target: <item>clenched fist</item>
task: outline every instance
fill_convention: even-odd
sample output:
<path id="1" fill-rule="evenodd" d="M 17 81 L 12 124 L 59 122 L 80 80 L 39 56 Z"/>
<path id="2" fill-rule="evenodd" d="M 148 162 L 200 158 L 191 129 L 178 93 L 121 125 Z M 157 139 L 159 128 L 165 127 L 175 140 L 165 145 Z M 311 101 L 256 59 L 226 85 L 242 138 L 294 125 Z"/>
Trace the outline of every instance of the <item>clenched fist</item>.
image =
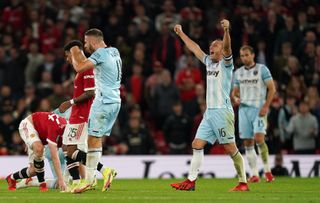
<path id="1" fill-rule="evenodd" d="M 181 35 L 179 34 L 183 32 L 182 30 L 182 26 L 179 24 L 178 24 L 174 26 L 174 30 L 177 35 Z"/>
<path id="2" fill-rule="evenodd" d="M 219 23 L 221 23 L 221 27 L 222 26 L 224 30 L 226 30 L 230 28 L 230 24 L 228 20 L 224 19 Z"/>

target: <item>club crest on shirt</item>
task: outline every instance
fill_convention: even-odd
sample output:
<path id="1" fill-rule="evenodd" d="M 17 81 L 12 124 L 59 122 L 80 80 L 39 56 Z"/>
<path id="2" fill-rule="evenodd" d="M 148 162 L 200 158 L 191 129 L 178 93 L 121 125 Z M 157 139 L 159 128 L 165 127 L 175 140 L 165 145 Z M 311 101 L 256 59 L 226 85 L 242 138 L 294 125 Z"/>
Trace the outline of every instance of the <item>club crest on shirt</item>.
<path id="1" fill-rule="evenodd" d="M 258 73 L 258 71 L 256 69 L 253 73 L 253 75 L 257 75 Z"/>
<path id="2" fill-rule="evenodd" d="M 30 137 L 33 138 L 37 135 L 34 134 L 31 134 Z"/>

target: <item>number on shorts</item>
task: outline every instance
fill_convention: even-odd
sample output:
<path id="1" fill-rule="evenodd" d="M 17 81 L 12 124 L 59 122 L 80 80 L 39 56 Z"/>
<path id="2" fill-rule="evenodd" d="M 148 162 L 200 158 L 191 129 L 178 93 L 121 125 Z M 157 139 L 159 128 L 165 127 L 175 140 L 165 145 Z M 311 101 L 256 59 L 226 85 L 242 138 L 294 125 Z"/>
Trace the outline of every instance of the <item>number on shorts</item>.
<path id="1" fill-rule="evenodd" d="M 258 127 L 264 127 L 264 123 L 263 120 L 258 120 Z"/>
<path id="2" fill-rule="evenodd" d="M 70 130 L 68 136 L 69 137 L 74 138 L 76 136 L 77 128 L 70 128 Z"/>
<path id="3" fill-rule="evenodd" d="M 220 137 L 225 137 L 226 136 L 226 132 L 225 132 L 224 128 L 219 128 L 221 129 L 218 129 Z"/>

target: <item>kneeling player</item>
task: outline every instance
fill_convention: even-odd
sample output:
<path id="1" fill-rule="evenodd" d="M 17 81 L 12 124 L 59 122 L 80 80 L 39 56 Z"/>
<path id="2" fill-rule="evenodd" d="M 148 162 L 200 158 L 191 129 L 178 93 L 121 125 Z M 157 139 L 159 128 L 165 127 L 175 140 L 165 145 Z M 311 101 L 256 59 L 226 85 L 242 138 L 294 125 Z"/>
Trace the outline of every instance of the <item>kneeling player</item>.
<path id="1" fill-rule="evenodd" d="M 36 175 L 38 179 L 40 191 L 44 192 L 48 190 L 48 188 L 44 178 L 45 174 L 44 169 L 44 145 L 48 145 L 49 150 L 51 155 L 54 167 L 54 170 L 57 176 L 57 185 L 59 189 L 63 190 L 67 189 L 63 179 L 59 156 L 58 155 L 58 149 L 61 145 L 61 137 L 64 131 L 65 126 L 67 122 L 65 119 L 55 114 L 48 112 L 38 112 L 33 114 L 22 120 L 19 126 L 19 132 L 21 137 L 25 143 L 28 148 L 29 166 L 7 176 L 8 188 L 10 190 L 16 190 L 16 184 L 18 179 L 22 179 L 31 177 Z"/>
<path id="2" fill-rule="evenodd" d="M 51 171 L 53 175 L 53 179 L 45 179 L 46 184 L 49 189 L 57 189 L 57 181 L 58 179 L 56 174 L 54 170 L 54 167 L 50 152 L 48 145 L 45 145 L 45 157 L 47 160 L 50 166 Z M 37 179 L 35 179 L 31 177 L 30 177 L 26 179 L 23 179 L 19 182 L 17 182 L 16 187 L 16 189 L 20 189 L 30 187 L 39 187 L 40 185 Z M 65 156 L 63 151 L 62 148 L 58 148 L 58 153 L 60 161 L 61 169 L 63 173 L 64 180 L 67 184 L 68 181 L 69 175 L 69 173 L 65 174 L 66 164 Z"/>

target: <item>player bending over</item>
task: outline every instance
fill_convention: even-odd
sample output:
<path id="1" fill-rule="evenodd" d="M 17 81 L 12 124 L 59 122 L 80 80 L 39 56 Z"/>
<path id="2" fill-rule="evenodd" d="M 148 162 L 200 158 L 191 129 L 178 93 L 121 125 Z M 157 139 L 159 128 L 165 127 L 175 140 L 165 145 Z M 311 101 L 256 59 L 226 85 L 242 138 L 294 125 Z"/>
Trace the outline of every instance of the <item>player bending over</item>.
<path id="1" fill-rule="evenodd" d="M 51 171 L 53 175 L 53 179 L 45 179 L 46 184 L 49 189 L 57 189 L 58 185 L 57 186 L 57 181 L 58 179 L 56 174 L 54 170 L 54 167 L 50 152 L 48 145 L 45 145 L 45 157 L 47 160 L 50 166 Z M 16 189 L 20 189 L 28 187 L 38 187 L 41 185 L 40 184 L 37 179 L 35 179 L 31 177 L 25 179 L 23 179 L 16 184 Z M 68 182 L 69 174 L 68 172 L 67 177 L 65 173 L 66 165 L 66 163 L 65 156 L 63 151 L 62 148 L 58 148 L 58 152 L 61 168 L 62 173 L 63 171 L 63 175 L 65 183 L 67 183 Z"/>
<path id="2" fill-rule="evenodd" d="M 57 115 L 50 112 L 38 112 L 31 115 L 22 120 L 19 126 L 19 132 L 21 137 L 25 143 L 28 149 L 29 166 L 7 176 L 6 179 L 8 183 L 8 190 L 16 190 L 16 184 L 18 179 L 23 179 L 35 176 L 36 175 L 39 183 L 39 187 L 40 191 L 44 192 L 48 190 L 47 185 L 45 181 L 44 160 L 44 145 L 48 145 L 49 150 L 51 155 L 54 167 L 54 170 L 57 176 L 57 187 L 61 190 L 66 190 L 66 185 L 63 178 L 58 151 L 58 147 L 62 146 L 62 140 L 61 138 L 67 121 L 63 118 Z"/>

